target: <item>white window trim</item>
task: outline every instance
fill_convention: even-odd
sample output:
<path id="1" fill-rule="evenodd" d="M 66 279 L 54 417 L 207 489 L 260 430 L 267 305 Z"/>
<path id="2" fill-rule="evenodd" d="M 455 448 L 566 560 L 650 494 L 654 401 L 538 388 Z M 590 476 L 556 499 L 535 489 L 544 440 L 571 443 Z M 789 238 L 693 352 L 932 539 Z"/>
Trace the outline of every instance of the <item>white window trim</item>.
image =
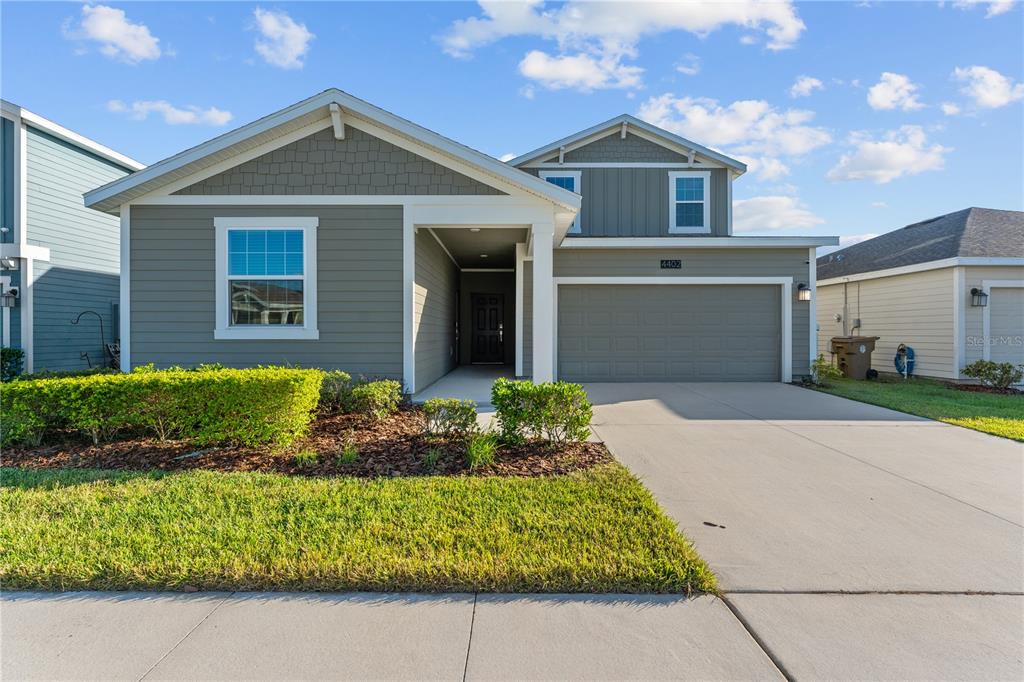
<path id="1" fill-rule="evenodd" d="M 318 217 L 215 217 L 214 221 L 216 232 L 216 320 L 214 335 L 215 340 L 315 340 L 319 338 L 317 323 L 317 237 Z M 265 229 L 301 229 L 304 233 L 304 309 L 302 326 L 276 325 L 246 325 L 230 326 L 230 307 L 228 298 L 227 235 L 230 229 Z"/>
<path id="2" fill-rule="evenodd" d="M 676 171 L 668 173 L 668 179 L 669 189 L 668 193 L 669 209 L 669 221 L 668 230 L 669 234 L 711 234 L 710 219 L 710 207 L 711 203 L 710 188 L 711 171 Z M 675 186 L 677 178 L 694 176 L 703 178 L 704 187 L 703 212 L 703 225 L 699 227 L 676 227 L 676 210 L 677 204 Z M 682 202 L 686 203 L 697 203 L 695 202 Z"/>
<path id="3" fill-rule="evenodd" d="M 569 170 L 547 171 L 542 171 L 539 171 L 539 177 L 546 181 L 550 177 L 572 177 L 574 180 L 574 192 L 582 196 L 582 184 L 581 177 L 582 171 L 576 170 Z M 574 221 L 568 229 L 567 234 L 581 234 L 581 223 L 582 207 L 577 213 Z"/>

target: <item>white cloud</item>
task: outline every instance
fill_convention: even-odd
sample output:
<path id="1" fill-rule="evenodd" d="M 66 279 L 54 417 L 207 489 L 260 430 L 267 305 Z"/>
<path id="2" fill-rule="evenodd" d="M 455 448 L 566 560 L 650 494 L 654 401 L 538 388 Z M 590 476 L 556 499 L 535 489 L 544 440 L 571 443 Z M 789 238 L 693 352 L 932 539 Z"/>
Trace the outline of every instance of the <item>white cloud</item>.
<path id="1" fill-rule="evenodd" d="M 958 115 L 961 111 L 960 107 L 956 104 L 951 102 L 943 102 L 940 106 L 943 113 L 948 116 L 953 116 Z"/>
<path id="2" fill-rule="evenodd" d="M 284 11 L 265 10 L 256 7 L 253 14 L 256 22 L 256 27 L 261 36 L 255 43 L 255 50 L 268 64 L 285 69 L 300 69 L 304 66 L 303 59 L 309 50 L 310 43 L 316 36 L 304 25 L 295 21 Z"/>
<path id="3" fill-rule="evenodd" d="M 136 101 L 129 105 L 120 100 L 109 100 L 106 107 L 111 112 L 127 114 L 132 120 L 145 120 L 152 113 L 162 116 L 165 123 L 171 125 L 194 124 L 216 126 L 222 126 L 231 121 L 233 117 L 230 112 L 212 107 L 205 109 L 191 105 L 181 108 L 176 107 L 164 100 L 142 101 Z"/>
<path id="4" fill-rule="evenodd" d="M 158 59 L 162 53 L 159 39 L 153 36 L 146 25 L 129 21 L 123 10 L 101 5 L 84 5 L 81 9 L 81 23 L 76 27 L 65 26 L 65 37 L 76 40 L 89 40 L 99 43 L 99 50 L 105 56 L 136 65 L 140 61 Z"/>
<path id="5" fill-rule="evenodd" d="M 809 96 L 814 90 L 823 90 L 824 86 L 821 80 L 811 77 L 802 75 L 798 78 L 788 92 L 792 98 Z"/>
<path id="6" fill-rule="evenodd" d="M 997 108 L 1005 106 L 1024 97 L 1024 84 L 1014 83 L 1013 79 L 987 67 L 974 65 L 969 67 L 955 69 L 952 76 L 956 81 L 966 83 L 961 92 L 974 100 L 976 105 L 983 108 Z"/>
<path id="7" fill-rule="evenodd" d="M 778 158 L 768 157 L 754 157 L 742 155 L 736 155 L 736 158 L 747 166 L 748 171 L 762 180 L 777 180 L 790 174 L 790 168 Z"/>
<path id="8" fill-rule="evenodd" d="M 760 196 L 734 201 L 733 207 L 734 230 L 738 233 L 773 232 L 788 230 L 805 230 L 826 222 L 822 218 L 816 215 L 806 207 L 794 196 Z"/>
<path id="9" fill-rule="evenodd" d="M 679 63 L 677 63 L 675 67 L 676 71 L 682 74 L 691 76 L 696 75 L 700 72 L 701 64 L 700 58 L 696 55 L 688 52 Z"/>
<path id="10" fill-rule="evenodd" d="M 808 125 L 814 117 L 814 112 L 797 109 L 780 110 L 763 100 L 742 100 L 723 106 L 713 99 L 684 97 L 678 98 L 670 94 L 650 98 L 641 105 L 637 115 L 646 121 L 705 145 L 722 149 L 735 156 L 742 156 L 745 162 L 754 161 L 751 170 L 764 179 L 776 178 L 789 172 L 779 157 L 799 157 L 831 142 L 831 135 L 823 128 Z"/>
<path id="11" fill-rule="evenodd" d="M 961 9 L 970 9 L 979 5 L 987 5 L 986 18 L 990 18 L 1010 11 L 1018 0 L 955 0 L 954 6 Z"/>
<path id="12" fill-rule="evenodd" d="M 519 156 L 515 153 L 507 153 L 500 156 L 499 160 L 503 162 L 507 162 Z"/>
<path id="13" fill-rule="evenodd" d="M 939 170 L 944 167 L 945 157 L 952 150 L 939 144 L 929 144 L 924 129 L 919 126 L 905 125 L 897 130 L 889 131 L 877 140 L 863 133 L 854 133 L 850 140 L 854 147 L 854 151 L 841 157 L 837 165 L 830 170 L 825 177 L 832 181 L 868 180 L 883 185 L 903 176 L 915 175 L 927 171 Z"/>
<path id="14" fill-rule="evenodd" d="M 557 43 L 557 54 L 534 50 L 520 63 L 520 71 L 530 79 L 530 73 L 539 73 L 541 83 L 548 87 L 555 82 L 560 87 L 575 87 L 585 91 L 599 88 L 635 88 L 641 86 L 642 68 L 623 62 L 637 57 L 636 44 L 644 37 L 672 31 L 686 31 L 702 37 L 724 26 L 736 25 L 765 35 L 767 49 L 778 50 L 793 47 L 805 28 L 792 3 L 787 1 L 765 3 L 755 0 L 737 0 L 733 2 L 646 2 L 642 3 L 570 1 L 560 5 L 547 6 L 540 0 L 509 2 L 501 0 L 480 0 L 481 15 L 455 21 L 439 39 L 444 52 L 455 57 L 466 57 L 479 48 L 511 36 L 534 36 Z M 583 72 L 575 77 L 567 77 L 566 73 Z"/>
<path id="15" fill-rule="evenodd" d="M 870 88 L 868 92 L 867 101 L 872 108 L 878 110 L 886 110 L 899 109 L 906 111 L 919 109 L 924 106 L 917 98 L 918 87 L 905 75 L 883 71 L 880 82 Z"/>

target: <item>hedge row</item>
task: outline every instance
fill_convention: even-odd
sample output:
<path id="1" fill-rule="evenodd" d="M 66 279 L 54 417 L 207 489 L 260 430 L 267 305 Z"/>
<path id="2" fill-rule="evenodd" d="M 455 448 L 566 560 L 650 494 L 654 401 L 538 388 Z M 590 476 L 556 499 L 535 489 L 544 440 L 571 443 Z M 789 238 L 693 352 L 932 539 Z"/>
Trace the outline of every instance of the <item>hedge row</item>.
<path id="1" fill-rule="evenodd" d="M 17 381 L 0 386 L 0 442 L 39 445 L 49 430 L 72 429 L 89 436 L 95 443 L 113 438 L 120 432 L 147 430 L 162 439 L 189 439 L 200 445 L 223 443 L 247 445 L 270 444 L 286 445 L 305 433 L 316 409 L 324 373 L 318 369 L 269 368 L 142 371 L 129 374 L 110 374 Z"/>

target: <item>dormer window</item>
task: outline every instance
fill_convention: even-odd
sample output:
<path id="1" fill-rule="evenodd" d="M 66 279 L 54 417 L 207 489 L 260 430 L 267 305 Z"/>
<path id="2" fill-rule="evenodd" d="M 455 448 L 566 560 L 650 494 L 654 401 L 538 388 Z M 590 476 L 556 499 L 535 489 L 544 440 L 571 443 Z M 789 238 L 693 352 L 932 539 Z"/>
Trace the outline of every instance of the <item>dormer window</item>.
<path id="1" fill-rule="evenodd" d="M 581 189 L 581 171 L 540 171 L 539 177 L 559 187 L 563 188 L 578 194 L 582 194 Z M 581 212 L 579 212 L 569 229 L 567 234 L 579 234 L 581 223 Z"/>
<path id="2" fill-rule="evenodd" d="M 678 171 L 669 173 L 669 220 L 668 233 L 673 234 L 710 234 L 710 171 Z"/>

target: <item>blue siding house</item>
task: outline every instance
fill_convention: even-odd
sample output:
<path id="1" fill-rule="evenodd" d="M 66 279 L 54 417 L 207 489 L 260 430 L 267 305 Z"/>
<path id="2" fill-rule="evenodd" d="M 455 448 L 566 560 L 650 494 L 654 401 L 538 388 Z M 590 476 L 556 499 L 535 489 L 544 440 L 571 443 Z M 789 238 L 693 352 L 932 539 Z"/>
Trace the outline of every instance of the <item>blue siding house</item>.
<path id="1" fill-rule="evenodd" d="M 70 370 L 106 365 L 111 361 L 104 344 L 118 342 L 118 321 L 120 244 L 118 218 L 86 209 L 82 193 L 143 168 L 142 164 L 7 101 L 2 101 L 2 165 L 0 169 L 0 192 L 2 200 L 2 224 L 0 228 L 0 286 L 6 294 L 16 290 L 13 306 L 0 308 L 0 333 L 3 346 L 22 348 L 25 353 L 25 371 Z"/>

